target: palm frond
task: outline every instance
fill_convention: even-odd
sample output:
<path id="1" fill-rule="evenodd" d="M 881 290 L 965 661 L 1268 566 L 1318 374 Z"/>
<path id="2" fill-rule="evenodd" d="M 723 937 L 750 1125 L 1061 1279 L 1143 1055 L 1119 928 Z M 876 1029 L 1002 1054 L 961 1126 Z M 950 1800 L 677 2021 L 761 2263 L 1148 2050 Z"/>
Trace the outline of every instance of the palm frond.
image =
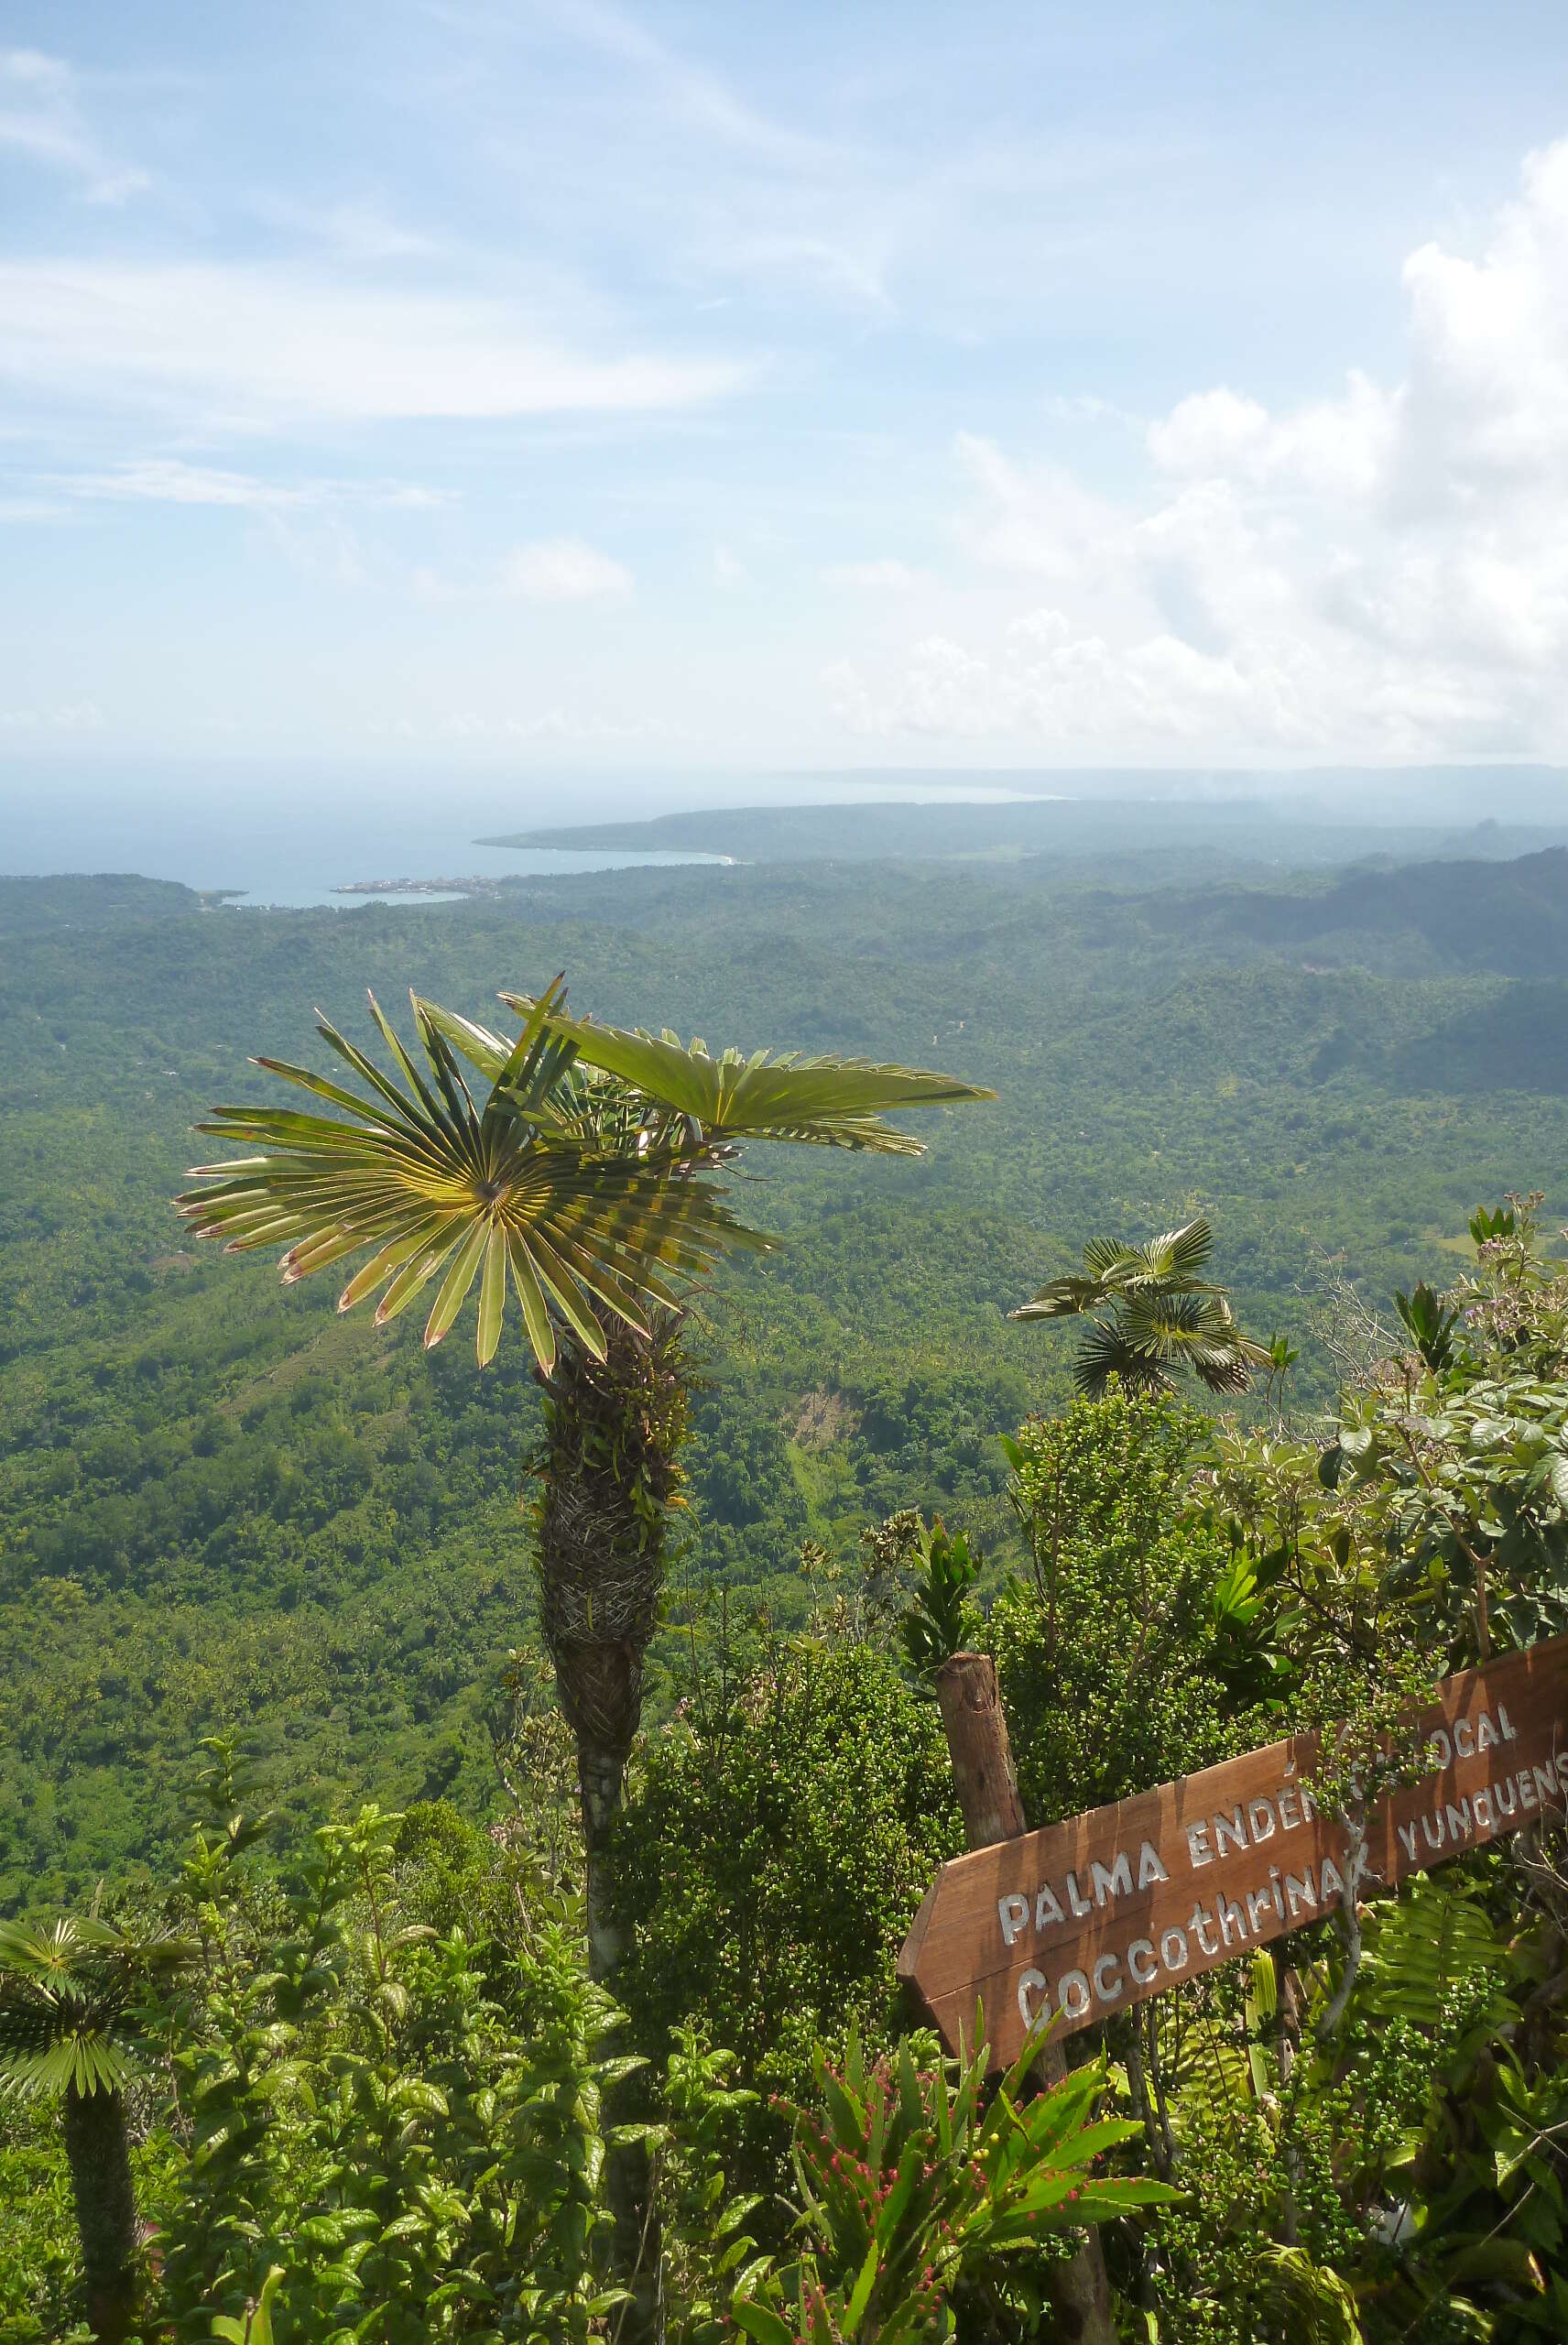
<path id="1" fill-rule="evenodd" d="M 1200 1284 L 1212 1255 L 1214 1241 L 1213 1227 L 1207 1217 L 1201 1215 L 1184 1226 L 1153 1238 L 1141 1250 L 1147 1278 L 1168 1287 L 1181 1284 L 1191 1287 Z"/>
<path id="2" fill-rule="evenodd" d="M 441 1024 L 418 1002 L 415 1020 L 430 1075 L 425 1075 L 372 998 L 372 1013 L 404 1080 L 397 1084 L 321 1019 L 318 1031 L 365 1086 L 355 1092 L 283 1062 L 257 1063 L 343 1112 L 333 1117 L 273 1107 L 221 1107 L 198 1129 L 226 1140 L 257 1144 L 268 1153 L 197 1166 L 177 1205 L 201 1234 L 224 1238 L 230 1251 L 280 1245 L 286 1283 L 367 1249 L 372 1255 L 342 1292 L 343 1311 L 379 1291 L 376 1319 L 385 1325 L 434 1286 L 424 1341 L 441 1341 L 477 1283 L 480 1292 L 478 1358 L 485 1364 L 499 1343 L 508 1284 L 518 1301 L 530 1344 L 546 1373 L 553 1367 L 557 1324 L 602 1358 L 601 1306 L 640 1329 L 648 1307 L 675 1300 L 670 1281 L 704 1275 L 726 1248 L 767 1244 L 739 1221 L 684 1150 L 653 1146 L 630 1158 L 562 1131 L 547 1096 L 570 1076 L 576 1046 L 550 1025 L 555 988 L 530 1011 L 520 1037 L 503 1050 L 489 1094 L 475 1102 Z"/>
<path id="3" fill-rule="evenodd" d="M 1083 1249 L 1083 1261 L 1088 1277 L 1105 1294 L 1118 1290 L 1148 1271 L 1148 1258 L 1146 1249 L 1115 1238 L 1098 1238 L 1090 1240 Z"/>
<path id="4" fill-rule="evenodd" d="M 195 1167 L 177 1204 L 201 1235 L 223 1238 L 230 1251 L 279 1246 L 286 1283 L 357 1253 L 368 1255 L 339 1296 L 343 1311 L 375 1294 L 379 1325 L 431 1292 L 425 1344 L 441 1341 L 477 1287 L 477 1351 L 482 1366 L 495 1355 L 510 1291 L 542 1371 L 552 1371 L 561 1327 L 597 1358 L 605 1356 L 601 1310 L 646 1335 L 648 1310 L 679 1304 L 681 1284 L 708 1274 L 724 1250 L 768 1244 L 733 1214 L 711 1176 L 734 1155 L 736 1137 L 766 1137 L 909 1153 L 920 1143 L 880 1120 L 884 1109 L 994 1095 L 944 1075 L 847 1061 L 740 1056 L 567 1018 L 561 976 L 538 997 L 502 996 L 524 1022 L 514 1039 L 411 996 L 421 1064 L 371 997 L 371 1014 L 396 1069 L 390 1075 L 319 1016 L 318 1033 L 357 1079 L 357 1089 L 278 1059 L 256 1063 L 333 1111 L 221 1106 L 200 1130 L 266 1151 Z"/>
<path id="5" fill-rule="evenodd" d="M 81 2096 L 122 2089 L 129 2076 L 137 2003 L 149 1980 L 191 1958 L 190 1943 L 169 1936 L 136 1940 L 98 1919 L 66 1916 L 49 1927 L 0 1922 L 0 2099 L 58 2094 L 71 2087 Z"/>
<path id="6" fill-rule="evenodd" d="M 1074 1383 L 1090 1399 L 1103 1398 L 1113 1376 L 1130 1392 L 1151 1394 L 1172 1390 L 1172 1380 L 1160 1358 L 1129 1342 L 1119 1322 L 1093 1320 L 1073 1366 Z"/>
<path id="7" fill-rule="evenodd" d="M 1079 1315 L 1099 1307 L 1107 1299 L 1108 1290 L 1097 1278 L 1069 1274 L 1049 1281 L 1030 1301 L 1007 1314 L 1011 1320 L 1023 1321 Z"/>
<path id="8" fill-rule="evenodd" d="M 1119 1324 L 1121 1336 L 1131 1351 L 1166 1365 L 1185 1364 L 1212 1392 L 1235 1393 L 1248 1389 L 1252 1367 L 1268 1359 L 1264 1349 L 1241 1334 L 1225 1296 L 1214 1290 L 1171 1292 L 1140 1288 L 1127 1297 Z"/>
<path id="9" fill-rule="evenodd" d="M 906 1154 L 923 1153 L 922 1143 L 882 1121 L 886 1113 L 903 1108 L 995 1097 L 992 1090 L 930 1071 L 846 1059 L 755 1053 L 748 1056 L 731 1047 L 713 1058 L 699 1039 L 685 1046 L 670 1031 L 657 1037 L 555 1015 L 550 1020 L 551 1031 L 574 1043 L 579 1060 L 624 1080 L 694 1123 L 703 1135 L 797 1141 Z M 528 1015 L 533 1007 L 530 998 L 504 993 L 502 999 L 518 1014 Z"/>

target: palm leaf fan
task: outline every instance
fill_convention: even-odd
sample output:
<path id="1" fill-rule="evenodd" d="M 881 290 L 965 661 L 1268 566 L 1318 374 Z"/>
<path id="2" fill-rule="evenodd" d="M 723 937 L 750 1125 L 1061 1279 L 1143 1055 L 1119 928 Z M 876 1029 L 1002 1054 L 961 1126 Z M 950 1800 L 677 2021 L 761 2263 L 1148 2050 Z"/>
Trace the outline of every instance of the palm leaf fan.
<path id="1" fill-rule="evenodd" d="M 92 1919 L 63 1917 L 48 1928 L 15 1922 L 0 1923 L 0 2100 L 59 2095 L 72 2087 L 80 2097 L 121 2090 L 130 2073 L 129 2040 L 134 2036 L 140 1993 L 147 1980 L 189 1959 L 193 1948 L 176 1937 L 134 1940 L 110 1925 Z"/>
<path id="2" fill-rule="evenodd" d="M 1172 1391 L 1173 1380 L 1160 1358 L 1129 1341 L 1120 1323 L 1097 1319 L 1091 1320 L 1073 1365 L 1073 1380 L 1079 1391 L 1091 1400 L 1103 1399 L 1113 1376 L 1130 1392 L 1149 1394 Z"/>
<path id="3" fill-rule="evenodd" d="M 1010 1320 L 1022 1321 L 1080 1315 L 1094 1309 L 1108 1299 L 1106 1288 L 1099 1279 L 1071 1273 L 1048 1282 L 1030 1301 L 1007 1313 Z"/>
<path id="4" fill-rule="evenodd" d="M 1141 1286 L 1157 1285 L 1171 1291 L 1195 1288 L 1213 1251 L 1213 1225 L 1201 1216 L 1181 1228 L 1160 1235 L 1140 1247 L 1114 1239 L 1094 1239 L 1084 1248 L 1084 1270 L 1102 1284 L 1106 1293 L 1132 1292 Z"/>
<path id="5" fill-rule="evenodd" d="M 1120 1336 L 1134 1353 L 1166 1367 L 1181 1364 L 1189 1367 L 1207 1389 L 1217 1393 L 1236 1393 L 1248 1389 L 1252 1366 L 1268 1363 L 1267 1349 L 1242 1335 L 1225 1296 L 1213 1290 L 1181 1292 L 1138 1289 L 1127 1297 L 1119 1325 Z"/>
<path id="6" fill-rule="evenodd" d="M 677 1302 L 670 1282 L 703 1275 L 727 1246 L 767 1244 L 735 1218 L 709 1183 L 694 1178 L 690 1149 L 651 1145 L 635 1157 L 603 1151 L 563 1127 L 551 1104 L 577 1056 L 573 1038 L 551 1023 L 561 981 L 532 1005 L 517 1041 L 502 1045 L 487 1093 L 477 1105 L 443 1030 L 426 1004 L 413 1003 L 423 1072 L 371 996 L 371 1012 L 402 1081 L 388 1076 L 318 1014 L 318 1032 L 364 1086 L 354 1090 L 288 1063 L 261 1057 L 254 1063 L 337 1110 L 334 1116 L 249 1106 L 218 1107 L 200 1130 L 267 1152 L 197 1167 L 177 1205 L 201 1235 L 223 1238 L 231 1252 L 279 1244 L 286 1283 L 368 1248 L 371 1255 L 339 1297 L 343 1311 L 379 1291 L 376 1322 L 386 1325 L 435 1283 L 424 1339 L 428 1347 L 442 1340 L 476 1282 L 479 1289 L 477 1357 L 485 1365 L 498 1344 L 509 1284 L 541 1370 L 553 1368 L 559 1324 L 597 1358 L 605 1351 L 598 1308 L 641 1330 L 647 1307 Z"/>

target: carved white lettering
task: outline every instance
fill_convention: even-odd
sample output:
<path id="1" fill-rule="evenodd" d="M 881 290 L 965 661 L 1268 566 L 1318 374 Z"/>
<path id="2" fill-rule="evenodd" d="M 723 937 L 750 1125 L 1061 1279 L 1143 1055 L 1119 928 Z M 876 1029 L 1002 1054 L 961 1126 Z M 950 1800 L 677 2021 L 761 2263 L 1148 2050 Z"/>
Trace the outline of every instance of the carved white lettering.
<path id="1" fill-rule="evenodd" d="M 1066 2017 L 1081 2019 L 1091 2008 L 1091 1992 L 1088 1979 L 1083 1971 L 1074 1969 L 1067 1972 L 1059 1982 L 1058 1992 L 1059 2008 Z"/>
<path id="2" fill-rule="evenodd" d="M 1219 1923 L 1224 1944 L 1228 1947 L 1233 1942 L 1233 1924 L 1237 1942 L 1245 1942 L 1249 1933 L 1245 1914 L 1240 1905 L 1222 1896 L 1219 1901 Z"/>
<path id="3" fill-rule="evenodd" d="M 1225 1853 L 1227 1838 L 1236 1851 L 1244 1850 L 1247 1845 L 1247 1835 L 1242 1807 L 1238 1805 L 1229 1815 L 1216 1813 L 1213 1818 L 1216 1853 L 1222 1856 Z"/>
<path id="4" fill-rule="evenodd" d="M 1295 1787 L 1287 1785 L 1279 1792 L 1276 1804 L 1280 1824 L 1284 1830 L 1289 1831 L 1298 1827 L 1301 1821 L 1301 1816 L 1297 1805 Z"/>
<path id="5" fill-rule="evenodd" d="M 1140 1889 L 1168 1881 L 1169 1875 L 1158 1850 L 1152 1843 L 1146 1839 L 1141 1844 L 1138 1862 L 1138 1887 Z"/>
<path id="6" fill-rule="evenodd" d="M 1119 2000 L 1124 1990 L 1119 1966 L 1115 1955 L 1107 1953 L 1097 1959 L 1094 1966 L 1093 1980 L 1095 1997 L 1104 2003 L 1114 2003 Z"/>
<path id="7" fill-rule="evenodd" d="M 1051 1886 L 1045 1882 L 1039 1890 L 1036 1902 L 1034 1926 L 1037 1933 L 1051 1924 L 1062 1925 L 1066 1918 Z"/>
<path id="8" fill-rule="evenodd" d="M 1194 1869 L 1206 1865 L 1213 1860 L 1214 1852 L 1209 1844 L 1208 1829 L 1206 1824 L 1200 1822 L 1187 1827 L 1187 1835 L 1191 1865 Z"/>
<path id="9" fill-rule="evenodd" d="M 1136 1982 L 1141 1986 L 1148 1986 L 1153 1983 L 1159 1972 L 1152 1943 L 1146 1938 L 1138 1938 L 1129 1945 L 1127 1954 L 1127 1968 Z M 1148 1969 L 1139 1967 L 1147 1959 Z"/>
<path id="10" fill-rule="evenodd" d="M 1161 1963 L 1168 1971 L 1179 1971 L 1186 1969 L 1189 1959 L 1188 1943 L 1184 1932 L 1176 1926 L 1164 1931 L 1160 1940 L 1160 1951 Z"/>
<path id="11" fill-rule="evenodd" d="M 998 1916 L 1005 1943 L 1011 1947 L 1029 1920 L 1029 1907 L 1027 1898 L 1016 1893 L 1011 1893 L 997 1899 Z"/>
<path id="12" fill-rule="evenodd" d="M 1271 1803 L 1266 1799 L 1258 1799 L 1250 1804 L 1247 1812 L 1248 1823 L 1252 1839 L 1255 1845 L 1262 1842 L 1274 1836 L 1276 1828 L 1276 1821 Z"/>
<path id="13" fill-rule="evenodd" d="M 1035 2016 L 1030 2001 L 1031 1994 L 1038 1992 L 1049 1994 L 1049 1982 L 1044 1974 L 1035 1968 L 1029 1968 L 1019 1977 L 1017 1993 L 1018 2009 L 1026 2029 L 1033 2027 Z"/>
<path id="14" fill-rule="evenodd" d="M 1093 1911 L 1092 1902 L 1081 1892 L 1074 1872 L 1069 1871 L 1066 1876 L 1066 1885 L 1069 1905 L 1073 1915 L 1078 1918 L 1083 1918 Z"/>
<path id="15" fill-rule="evenodd" d="M 1091 1876 L 1095 1905 L 1103 1906 L 1110 1896 L 1131 1893 L 1132 1881 L 1129 1859 L 1126 1851 L 1118 1851 L 1108 1869 L 1096 1860 L 1092 1861 Z"/>
<path id="16" fill-rule="evenodd" d="M 1453 1740 L 1454 1750 L 1459 1756 L 1467 1758 L 1475 1755 L 1475 1740 L 1473 1729 L 1468 1720 L 1461 1719 L 1455 1722 L 1453 1730 Z"/>

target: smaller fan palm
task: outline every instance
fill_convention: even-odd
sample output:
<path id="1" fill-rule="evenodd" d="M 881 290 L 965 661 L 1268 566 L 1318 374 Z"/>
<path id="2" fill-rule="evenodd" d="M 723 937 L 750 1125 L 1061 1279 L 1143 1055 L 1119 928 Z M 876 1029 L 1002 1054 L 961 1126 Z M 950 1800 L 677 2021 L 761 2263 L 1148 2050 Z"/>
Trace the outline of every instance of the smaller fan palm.
<path id="1" fill-rule="evenodd" d="M 1083 1273 L 1055 1278 L 1008 1316 L 1022 1321 L 1083 1316 L 1092 1321 L 1073 1370 L 1078 1388 L 1092 1399 L 1103 1395 L 1113 1375 L 1133 1392 L 1159 1392 L 1173 1389 L 1173 1371 L 1185 1367 L 1215 1394 L 1235 1394 L 1248 1389 L 1253 1368 L 1269 1366 L 1269 1351 L 1241 1333 L 1225 1291 L 1205 1278 L 1214 1237 L 1207 1217 L 1199 1217 L 1139 1247 L 1116 1239 L 1094 1239 L 1084 1249 Z"/>
<path id="2" fill-rule="evenodd" d="M 190 1949 L 175 1938 L 136 1941 L 102 1920 L 64 1917 L 47 1929 L 0 1922 L 0 2099 L 63 2098 L 65 2143 L 82 2243 L 90 2322 L 95 2336 L 108 2341 L 125 2336 L 133 2308 L 136 2230 L 125 2101 L 141 2030 L 140 2017 L 150 1980 L 186 1959 Z"/>

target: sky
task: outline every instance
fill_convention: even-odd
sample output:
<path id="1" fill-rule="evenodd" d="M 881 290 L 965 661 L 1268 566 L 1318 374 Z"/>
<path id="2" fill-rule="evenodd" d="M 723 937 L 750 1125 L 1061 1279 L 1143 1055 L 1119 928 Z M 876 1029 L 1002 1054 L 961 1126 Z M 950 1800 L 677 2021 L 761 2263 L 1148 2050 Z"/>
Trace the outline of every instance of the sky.
<path id="1" fill-rule="evenodd" d="M 9 0 L 0 18 L 0 782 L 67 763 L 415 771 L 1078 766 L 1286 767 L 1568 758 L 1568 9 L 1533 5 L 1008 5 L 898 0 L 622 6 L 610 0 L 269 0 L 267 7 Z"/>

